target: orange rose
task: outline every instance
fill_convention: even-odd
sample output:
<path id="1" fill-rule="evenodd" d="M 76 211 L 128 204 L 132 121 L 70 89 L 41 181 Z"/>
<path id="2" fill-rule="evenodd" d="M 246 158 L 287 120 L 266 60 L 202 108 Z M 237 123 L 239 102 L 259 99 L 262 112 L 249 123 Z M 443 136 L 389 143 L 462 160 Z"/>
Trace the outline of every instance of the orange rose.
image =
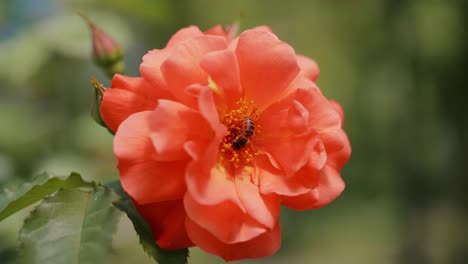
<path id="1" fill-rule="evenodd" d="M 318 208 L 334 200 L 343 190 L 345 185 L 338 173 L 349 158 L 351 151 L 348 139 L 342 128 L 343 112 L 338 103 L 326 99 L 314 82 L 319 72 L 316 62 L 297 54 L 289 45 L 281 41 L 266 26 L 244 31 L 234 40 L 218 26 L 204 33 L 194 26 L 179 30 L 163 49 L 155 49 L 146 54 L 140 67 L 141 77 L 114 76 L 111 87 L 104 94 L 101 109 L 103 119 L 111 130 L 115 131 L 114 152 L 118 159 L 118 167 L 123 188 L 130 195 L 139 211 L 152 227 L 156 242 L 161 248 L 172 249 L 188 247 L 195 245 L 228 261 L 249 258 L 258 258 L 271 255 L 279 249 L 281 241 L 278 217 L 280 204 L 299 210 Z"/>

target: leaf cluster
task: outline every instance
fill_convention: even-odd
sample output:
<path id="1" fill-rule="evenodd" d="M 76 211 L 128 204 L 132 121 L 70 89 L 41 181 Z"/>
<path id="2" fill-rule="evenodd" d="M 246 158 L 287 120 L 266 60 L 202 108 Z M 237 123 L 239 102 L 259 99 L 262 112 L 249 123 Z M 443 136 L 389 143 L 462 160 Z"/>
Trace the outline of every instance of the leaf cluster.
<path id="1" fill-rule="evenodd" d="M 85 181 L 78 173 L 72 173 L 66 177 L 52 176 L 45 173 L 22 185 L 0 191 L 0 221 L 21 210 L 39 202 L 25 220 L 19 234 L 20 249 L 17 263 L 74 263 L 78 264 L 89 263 L 109 263 L 112 252 L 112 237 L 116 230 L 121 211 L 125 213 L 132 222 L 137 233 L 144 251 L 160 264 L 187 264 L 188 249 L 169 251 L 159 248 L 155 242 L 151 229 L 144 219 L 139 215 L 130 198 L 126 195 L 118 181 L 103 185 Z"/>

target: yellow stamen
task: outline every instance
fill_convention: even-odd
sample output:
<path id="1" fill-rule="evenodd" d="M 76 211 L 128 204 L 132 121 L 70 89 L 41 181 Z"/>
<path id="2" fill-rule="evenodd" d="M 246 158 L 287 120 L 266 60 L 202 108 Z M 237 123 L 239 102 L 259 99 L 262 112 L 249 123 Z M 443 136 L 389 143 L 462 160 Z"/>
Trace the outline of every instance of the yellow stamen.
<path id="1" fill-rule="evenodd" d="M 233 141 L 240 136 L 243 136 L 243 123 L 246 117 L 254 121 L 258 120 L 259 116 L 253 102 L 247 102 L 243 99 L 240 99 L 236 104 L 238 109 L 233 109 L 224 114 L 221 121 L 227 128 L 228 132 L 220 146 L 220 163 L 224 165 L 231 165 L 235 168 L 241 168 L 247 166 L 251 166 L 255 158 L 259 154 L 252 142 L 252 137 L 249 137 L 247 143 L 238 149 L 234 148 Z M 257 130 L 255 134 L 258 134 Z"/>

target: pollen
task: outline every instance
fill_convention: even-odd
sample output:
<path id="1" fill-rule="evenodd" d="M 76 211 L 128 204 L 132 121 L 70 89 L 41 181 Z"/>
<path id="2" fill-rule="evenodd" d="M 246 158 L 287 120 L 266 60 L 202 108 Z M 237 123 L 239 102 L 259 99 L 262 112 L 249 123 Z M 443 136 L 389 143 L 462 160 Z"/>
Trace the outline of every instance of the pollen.
<path id="1" fill-rule="evenodd" d="M 258 120 L 259 117 L 253 101 L 248 102 L 241 98 L 236 104 L 236 108 L 229 111 L 222 117 L 221 121 L 227 128 L 227 133 L 220 145 L 221 156 L 220 154 L 221 163 L 225 165 L 231 165 L 238 168 L 252 165 L 254 160 L 258 153 L 253 143 L 253 139 L 254 135 L 251 133 L 246 133 L 244 123 L 246 119 L 249 119 L 252 123 Z"/>

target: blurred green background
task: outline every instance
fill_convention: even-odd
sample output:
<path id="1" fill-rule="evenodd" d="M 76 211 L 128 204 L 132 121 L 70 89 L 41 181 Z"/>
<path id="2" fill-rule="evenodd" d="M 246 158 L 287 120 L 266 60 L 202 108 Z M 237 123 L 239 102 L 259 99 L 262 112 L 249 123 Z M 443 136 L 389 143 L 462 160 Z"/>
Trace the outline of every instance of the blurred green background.
<path id="1" fill-rule="evenodd" d="M 261 260 L 246 260 L 238 263 L 428 263 L 432 264 L 468 263 L 468 159 L 466 154 L 468 129 L 468 0 L 416 1 L 391 0 L 293 1 L 233 1 L 67 0 L 1 0 L 0 5 L 0 187 L 21 182 L 43 170 L 61 174 L 76 170 L 86 178 L 103 182 L 117 177 L 116 161 L 112 154 L 112 137 L 89 117 L 89 108 L 92 96 L 89 80 L 92 75 L 108 85 L 106 77 L 92 64 L 90 34 L 84 22 L 75 13 L 79 11 L 86 14 L 125 46 L 128 74 L 137 75 L 142 56 L 150 49 L 163 47 L 172 34 L 182 27 L 194 24 L 205 30 L 216 24 L 228 24 L 238 20 L 242 29 L 264 24 L 269 25 L 280 38 L 293 46 L 297 52 L 314 58 L 322 69 L 318 84 L 326 96 L 340 102 L 345 110 L 345 128 L 351 140 L 353 151 L 352 158 L 342 172 L 347 185 L 345 192 L 333 203 L 320 210 L 301 212 L 284 209 L 281 214 L 283 245 L 280 251 L 272 257 Z M 115 237 L 113 263 L 152 263 L 139 246 L 132 225 L 123 216 Z M 2 222 L 0 226 L 0 263 L 14 263 L 18 231 L 27 212 L 23 212 Z M 192 248 L 190 263 L 222 263 L 221 259 Z"/>

